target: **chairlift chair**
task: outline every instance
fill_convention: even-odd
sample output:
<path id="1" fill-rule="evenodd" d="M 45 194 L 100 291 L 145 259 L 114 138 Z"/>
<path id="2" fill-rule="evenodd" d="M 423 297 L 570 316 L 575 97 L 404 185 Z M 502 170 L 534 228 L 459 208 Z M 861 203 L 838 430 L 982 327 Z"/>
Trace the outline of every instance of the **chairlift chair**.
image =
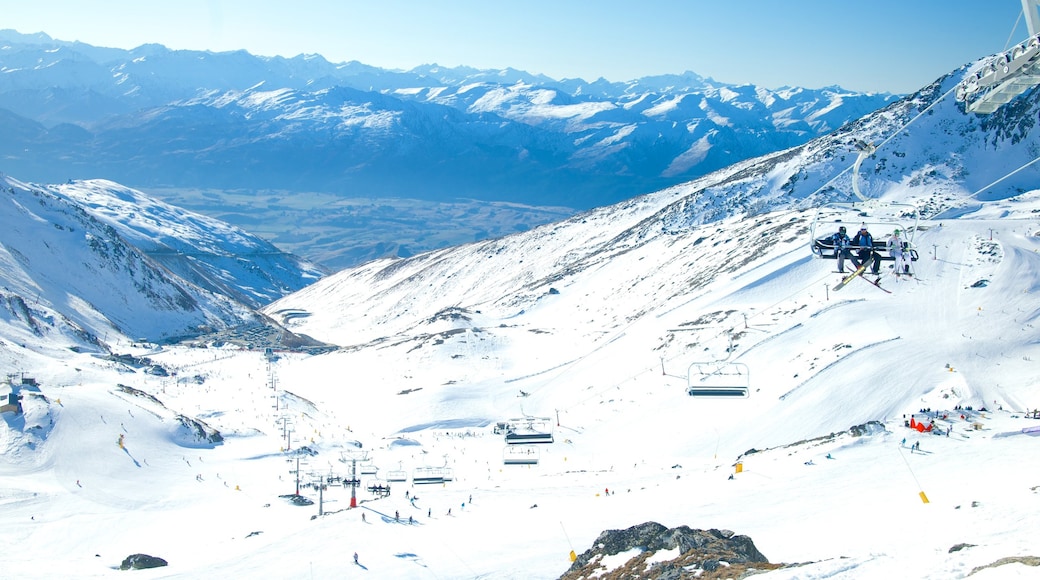
<path id="1" fill-rule="evenodd" d="M 391 470 L 386 473 L 386 480 L 389 482 L 406 482 L 408 478 L 408 474 L 407 471 L 401 470 Z"/>
<path id="2" fill-rule="evenodd" d="M 695 362 L 691 364 L 688 370 L 687 392 L 689 396 L 704 398 L 724 398 L 733 399 L 749 397 L 750 383 L 750 369 L 745 363 L 718 361 L 714 362 Z"/>
<path id="3" fill-rule="evenodd" d="M 414 470 L 412 478 L 413 484 L 422 484 L 443 483 L 453 481 L 453 473 L 452 469 L 445 467 L 418 467 Z"/>
<path id="4" fill-rule="evenodd" d="M 904 248 L 904 256 L 908 258 L 908 264 L 917 261 L 919 257 L 914 241 L 918 229 L 919 217 L 916 206 L 906 203 L 886 202 L 879 200 L 870 200 L 862 202 L 825 204 L 819 207 L 809 228 L 809 243 L 811 251 L 816 258 L 837 260 L 839 252 L 831 240 L 831 236 L 837 232 L 840 226 L 845 226 L 851 239 L 863 224 L 873 236 L 873 249 L 882 261 L 894 261 L 894 257 L 889 254 L 886 241 L 896 230 L 900 230 Z"/>
<path id="5" fill-rule="evenodd" d="M 524 444 L 550 444 L 554 442 L 551 418 L 526 417 L 522 419 L 513 419 L 509 421 L 505 436 L 506 443 L 511 445 Z"/>
<path id="6" fill-rule="evenodd" d="M 538 464 L 540 457 L 540 451 L 536 445 L 526 444 L 521 445 L 506 445 L 503 451 L 503 463 L 506 465 L 533 465 Z"/>

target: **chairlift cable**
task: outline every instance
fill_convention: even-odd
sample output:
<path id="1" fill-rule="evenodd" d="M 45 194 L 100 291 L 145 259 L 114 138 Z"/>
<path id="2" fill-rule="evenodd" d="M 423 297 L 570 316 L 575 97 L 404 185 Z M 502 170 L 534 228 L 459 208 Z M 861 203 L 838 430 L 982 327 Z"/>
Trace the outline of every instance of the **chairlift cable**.
<path id="1" fill-rule="evenodd" d="M 633 374 L 618 381 L 609 384 L 600 389 L 590 393 L 586 397 L 572 402 L 564 407 L 558 409 L 564 411 L 577 407 L 598 396 L 610 389 L 617 388 L 639 376 L 651 371 L 641 369 Z M 543 387 L 557 380 L 568 370 L 614 340 L 637 321 L 633 321 L 628 325 L 612 339 L 565 365 L 564 369 L 556 375 L 550 377 L 539 386 Z M 812 281 L 752 315 L 748 319 L 761 315 L 772 308 L 822 282 L 830 276 L 827 274 Z M 730 328 L 706 339 L 713 340 L 720 337 L 724 333 L 731 333 L 734 329 Z M 731 352 L 724 361 L 735 362 L 740 358 L 739 354 L 730 361 Z M 672 361 L 681 356 L 686 356 L 684 353 L 665 360 Z"/>
<path id="2" fill-rule="evenodd" d="M 1011 44 L 1013 38 L 1018 26 L 1022 19 L 1024 12 L 1019 12 L 1016 20 L 1014 24 L 1007 40 L 1006 40 L 1004 48 L 1002 52 L 1007 51 Z"/>
<path id="3" fill-rule="evenodd" d="M 1037 157 L 1010 172 L 991 183 L 981 188 L 974 193 L 966 197 L 972 198 L 980 194 L 980 193 L 1015 174 L 1040 160 L 1040 156 Z"/>
<path id="4" fill-rule="evenodd" d="M 876 151 L 885 145 L 921 117 L 956 90 L 957 86 L 956 84 L 951 88 L 901 127 L 873 148 L 870 154 L 876 153 Z M 860 154 L 854 163 L 837 174 L 814 191 L 808 196 L 810 198 L 830 186 L 849 171 L 853 171 L 853 182 L 855 188 L 855 181 L 859 166 L 863 159 L 864 155 Z"/>
<path id="5" fill-rule="evenodd" d="M 910 125 L 927 113 L 934 107 L 941 102 L 948 96 L 956 90 L 958 84 L 954 84 L 954 86 L 924 109 L 909 121 L 897 130 L 893 132 L 890 136 L 875 147 L 875 150 L 880 148 L 886 144 Z"/>

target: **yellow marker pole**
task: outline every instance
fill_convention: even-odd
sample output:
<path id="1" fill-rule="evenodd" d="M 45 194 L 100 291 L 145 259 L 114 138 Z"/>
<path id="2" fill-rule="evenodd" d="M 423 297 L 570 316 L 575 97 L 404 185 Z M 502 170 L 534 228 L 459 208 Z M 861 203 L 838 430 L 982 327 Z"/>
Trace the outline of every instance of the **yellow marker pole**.
<path id="1" fill-rule="evenodd" d="M 561 520 L 560 524 L 566 539 L 571 548 L 569 555 L 570 562 L 575 562 L 577 558 L 576 554 L 573 548 L 573 545 L 567 533 L 562 521 Z"/>
<path id="2" fill-rule="evenodd" d="M 902 453 L 902 449 L 900 446 L 899 451 L 900 455 L 907 467 L 907 468 L 919 489 L 919 496 L 923 503 L 928 504 L 930 502 L 925 493 L 921 488 L 920 484 L 912 470 L 909 463 L 906 459 Z"/>

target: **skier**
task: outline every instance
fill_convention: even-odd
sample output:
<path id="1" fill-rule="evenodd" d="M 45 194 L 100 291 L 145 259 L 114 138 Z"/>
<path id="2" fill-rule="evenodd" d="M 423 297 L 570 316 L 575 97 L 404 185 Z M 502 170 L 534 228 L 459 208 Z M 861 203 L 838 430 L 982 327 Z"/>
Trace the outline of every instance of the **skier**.
<path id="1" fill-rule="evenodd" d="M 909 274 L 909 265 L 906 261 L 904 251 L 905 243 L 900 239 L 901 230 L 895 229 L 892 236 L 887 240 L 887 248 L 890 254 L 894 259 L 894 271 L 896 275 Z"/>
<path id="2" fill-rule="evenodd" d="M 873 258 L 873 263 L 871 267 L 872 274 L 879 275 L 880 263 L 879 257 L 875 253 L 873 249 L 873 240 L 872 236 L 868 231 L 866 224 L 861 224 L 860 230 L 851 240 L 851 246 L 857 248 L 858 261 L 855 257 L 850 259 L 858 269 L 867 263 L 867 261 Z"/>
<path id="3" fill-rule="evenodd" d="M 845 226 L 840 226 L 837 232 L 830 237 L 829 241 L 834 247 L 837 260 L 837 268 L 839 273 L 844 273 L 844 262 L 846 258 L 852 258 L 848 248 L 851 242 Z"/>
<path id="4" fill-rule="evenodd" d="M 358 554 L 355 552 L 353 555 L 354 563 L 357 565 L 359 565 L 358 558 Z"/>

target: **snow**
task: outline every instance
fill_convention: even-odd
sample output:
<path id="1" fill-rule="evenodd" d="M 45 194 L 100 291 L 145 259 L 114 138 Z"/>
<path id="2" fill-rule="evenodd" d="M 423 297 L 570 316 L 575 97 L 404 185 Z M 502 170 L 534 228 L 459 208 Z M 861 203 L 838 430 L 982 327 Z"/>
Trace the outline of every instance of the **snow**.
<path id="1" fill-rule="evenodd" d="M 553 284 L 560 292 L 506 305 L 490 291 L 456 295 L 434 271 L 411 287 L 417 270 L 404 270 L 388 289 L 372 287 L 354 271 L 330 277 L 273 305 L 305 312 L 298 329 L 348 348 L 316 357 L 284 352 L 270 364 L 260 352 L 117 343 L 117 351 L 145 356 L 177 372 L 161 378 L 86 354 L 53 348 L 38 355 L 5 340 L 7 368 L 38 379 L 38 392 L 23 389 L 24 416 L 4 412 L 0 433 L 0 540 L 8 549 L 3 576 L 22 578 L 117 578 L 120 560 L 136 552 L 165 558 L 170 566 L 132 573 L 140 578 L 556 578 L 570 566 L 568 554 L 589 549 L 600 532 L 655 521 L 669 527 L 720 528 L 749 536 L 770 561 L 799 565 L 760 575 L 762 579 L 885 578 L 961 578 L 1002 558 L 1036 556 L 1040 522 L 1039 421 L 1023 414 L 1040 406 L 1036 293 L 1040 287 L 1040 222 L 1035 191 L 952 219 L 921 223 L 915 278 L 884 278 L 892 296 L 858 281 L 835 293 L 833 264 L 812 259 L 802 239 L 776 244 L 764 258 L 718 276 L 707 287 L 654 298 L 662 279 L 695 267 L 686 239 L 707 236 L 716 253 L 742 251 L 733 243 L 752 220 L 711 224 L 646 248 L 635 247 Z M 693 362 L 724 359 L 732 330 L 739 332 L 731 360 L 750 367 L 751 396 L 736 401 L 688 397 L 685 372 Z M 503 465 L 503 437 L 493 432 L 496 422 L 524 416 L 548 417 L 555 443 L 541 446 L 537 465 Z M 297 506 L 278 496 L 295 492 L 295 451 L 305 446 L 317 453 L 299 455 L 305 484 L 319 474 L 350 475 L 350 459 L 366 453 L 379 475 L 363 477 L 352 509 L 349 489 L 335 484 L 323 493 L 304 487 L 313 505 Z M 590 214 L 584 230 L 560 227 L 534 236 L 544 250 L 497 242 L 525 263 L 559 260 L 573 240 L 608 235 Z M 414 471 L 448 467 L 454 480 L 440 484 L 393 483 L 390 497 L 378 498 L 364 487 L 394 471 Z M 488 290 L 515 291 L 501 265 L 482 266 L 471 254 L 451 270 Z M 975 573 L 972 578 L 1040 578 L 1040 567 L 1012 562 Z M 198 419 L 223 434 L 220 445 L 196 440 L 176 421 L 177 414 Z M 934 435 L 906 429 L 903 418 L 926 408 L 938 413 Z M 472 316 L 411 325 L 450 305 L 466 308 Z M 613 220 L 651 210 L 636 203 L 615 210 Z M 636 551 L 603 559 L 606 568 L 621 567 Z M 871 421 L 884 425 L 857 437 L 847 429 Z M 769 218 L 781 224 L 800 215 L 786 211 Z M 643 283 L 623 277 L 662 270 Z M 437 253 L 446 262 L 462 250 Z M 689 324 L 709 314 L 707 326 Z"/>
<path id="2" fill-rule="evenodd" d="M 814 154 L 809 147 L 764 170 L 754 159 L 700 180 L 505 238 L 425 253 L 408 260 L 380 260 L 328 276 L 263 308 L 289 329 L 341 347 L 321 356 L 281 351 L 272 362 L 262 353 L 225 347 L 158 346 L 107 329 L 120 302 L 135 304 L 140 295 L 94 292 L 74 269 L 83 235 L 105 236 L 74 212 L 43 211 L 58 202 L 19 186 L 5 193 L 0 365 L 16 381 L 33 376 L 40 386 L 0 386 L 0 398 L 18 389 L 24 413 L 4 412 L 0 432 L 0 539 L 9 550 L 1 575 L 20 578 L 108 578 L 126 556 L 139 552 L 165 558 L 170 566 L 133 574 L 144 578 L 556 578 L 605 531 L 655 521 L 669 527 L 718 528 L 749 536 L 770 561 L 793 565 L 761 575 L 767 579 L 1037 577 L 1040 420 L 1026 414 L 1039 408 L 1040 191 L 1001 190 L 996 201 L 966 199 L 957 184 L 870 175 L 870 190 L 943 212 L 919 223 L 914 277 L 884 276 L 885 293 L 858 279 L 837 292 L 834 263 L 814 259 L 807 246 L 813 213 L 769 201 Z M 198 216 L 180 230 L 148 216 L 187 215 L 104 181 L 58 187 L 128 239 L 203 245 L 230 237 Z M 526 418 L 552 428 L 554 443 L 537 445 L 537 465 L 512 465 L 498 422 Z M 703 367 L 729 370 L 744 364 L 748 399 L 691 398 L 685 389 Z M 300 489 L 313 505 L 293 505 L 284 496 L 322 476 L 348 477 L 355 458 L 379 471 L 362 479 L 353 508 L 349 488 Z M 171 372 L 162 377 L 84 346 L 72 323 L 88 330 L 117 353 L 146 358 Z M 972 148 L 969 174 L 987 183 L 1020 162 L 996 168 L 996 152 Z M 391 496 L 380 498 L 366 489 L 401 473 L 450 474 L 444 483 L 391 482 Z M 906 133 L 904 147 L 947 159 L 951 140 Z M 819 165 L 806 172 L 800 200 L 834 173 Z M 125 316 L 139 327 L 165 327 L 142 307 Z M 192 419 L 220 432 L 219 443 L 194 436 Z M 906 427 L 910 417 L 936 421 L 927 435 Z M 639 553 L 634 550 L 601 560 L 615 570 Z M 1000 144 L 1002 156 L 1019 159 L 1030 147 Z M 902 164 L 923 176 L 914 160 L 892 155 L 887 167 Z M 128 287 L 125 270 L 112 270 L 111 288 Z M 871 216 L 875 237 L 889 233 Z M 662 550 L 651 562 L 675 556 Z"/>

